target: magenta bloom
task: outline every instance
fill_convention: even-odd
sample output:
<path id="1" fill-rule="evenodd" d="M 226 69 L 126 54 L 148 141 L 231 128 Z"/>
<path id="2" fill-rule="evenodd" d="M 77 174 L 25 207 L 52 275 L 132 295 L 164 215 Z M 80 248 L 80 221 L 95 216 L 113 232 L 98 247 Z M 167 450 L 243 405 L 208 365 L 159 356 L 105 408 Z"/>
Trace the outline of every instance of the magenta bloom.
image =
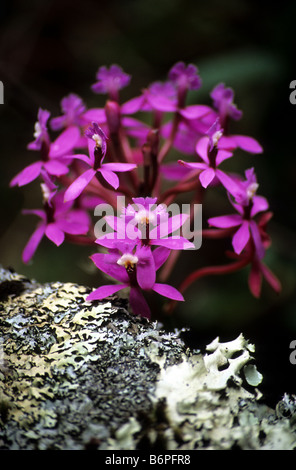
<path id="1" fill-rule="evenodd" d="M 50 112 L 46 110 L 39 108 L 34 130 L 35 130 L 34 135 L 35 140 L 27 145 L 30 150 L 41 150 L 42 145 L 44 145 L 44 144 L 48 147 L 50 143 L 50 140 L 47 127 L 47 122 L 50 116 Z"/>
<path id="2" fill-rule="evenodd" d="M 223 133 L 217 144 L 217 148 L 220 150 L 234 151 L 235 149 L 239 148 L 249 153 L 255 154 L 262 153 L 263 149 L 256 139 L 249 136 L 241 135 L 226 135 Z M 205 152 L 209 142 L 208 136 L 202 136 L 198 141 L 196 145 L 196 151 L 201 157 Z"/>
<path id="3" fill-rule="evenodd" d="M 256 139 L 249 136 L 241 135 L 225 135 L 225 131 L 221 129 L 221 135 L 215 137 L 218 137 L 216 143 L 218 150 L 223 150 L 232 151 L 238 148 L 250 153 L 255 154 L 262 153 L 263 149 Z M 202 157 L 207 150 L 211 136 L 207 135 L 199 139 L 196 145 L 196 152 Z M 212 128 L 222 121 L 218 117 L 214 123 L 213 122 Z"/>
<path id="4" fill-rule="evenodd" d="M 105 66 L 100 67 L 96 75 L 97 81 L 91 88 L 96 93 L 109 94 L 110 98 L 118 102 L 118 94 L 119 90 L 127 86 L 130 82 L 131 76 L 125 73 L 120 66 L 113 64 L 115 65 L 111 65 L 109 69 Z"/>
<path id="5" fill-rule="evenodd" d="M 214 106 L 218 113 L 218 117 L 222 127 L 224 128 L 224 134 L 217 147 L 225 149 L 232 150 L 236 148 L 240 148 L 250 153 L 254 153 L 255 154 L 264 152 L 261 146 L 254 138 L 243 135 L 229 135 L 227 130 L 229 118 L 236 120 L 240 119 L 242 115 L 242 111 L 238 110 L 236 106 L 233 102 L 234 96 L 234 91 L 230 88 L 226 88 L 224 84 L 222 83 L 216 86 L 212 91 L 210 95 L 212 97 Z M 201 148 L 204 144 L 202 141 L 199 143 Z"/>
<path id="6" fill-rule="evenodd" d="M 169 217 L 166 206 L 162 204 L 156 205 L 157 198 L 148 198 L 133 198 L 133 204 L 129 204 L 120 217 L 110 216 L 105 217 L 106 221 L 114 231 L 97 239 L 96 243 L 106 247 L 112 247 L 115 240 L 135 241 L 142 246 L 163 246 L 170 249 L 176 250 L 189 249 L 194 248 L 194 244 L 179 234 L 174 235 L 174 232 L 178 231 L 188 218 L 190 214 L 177 214 Z"/>
<path id="7" fill-rule="evenodd" d="M 221 149 L 218 148 L 218 140 L 222 137 L 223 133 L 218 120 L 216 120 L 209 130 L 206 139 L 206 145 L 202 146 L 201 151 L 197 143 L 197 148 L 200 152 L 199 155 L 203 161 L 201 162 L 186 162 L 182 160 L 178 160 L 180 164 L 188 168 L 201 170 L 199 177 L 202 186 L 206 188 L 217 178 L 224 187 L 232 194 L 236 189 L 236 183 L 224 172 L 218 168 L 221 163 L 233 155 L 230 151 Z"/>
<path id="8" fill-rule="evenodd" d="M 198 70 L 196 66 L 192 64 L 186 66 L 184 62 L 177 62 L 171 69 L 168 76 L 171 81 L 175 84 L 178 89 L 195 90 L 199 89 L 201 85 L 201 80 L 198 74 Z"/>
<path id="9" fill-rule="evenodd" d="M 183 296 L 174 288 L 166 284 L 160 284 L 155 282 L 156 276 L 156 272 L 166 261 L 170 251 L 163 247 L 156 248 L 152 253 L 148 247 L 136 247 L 134 242 L 115 242 L 113 248 L 110 248 L 108 254 L 98 253 L 91 256 L 92 261 L 101 271 L 117 280 L 121 284 L 102 286 L 92 292 L 87 298 L 88 301 L 103 299 L 125 288 L 130 288 L 129 300 L 134 313 L 147 318 L 151 318 L 151 313 L 147 303 L 143 295 L 142 290 L 152 290 L 162 295 L 171 299 L 180 301 L 184 300 Z"/>
<path id="10" fill-rule="evenodd" d="M 80 137 L 80 132 L 76 127 L 72 126 L 67 129 L 59 135 L 55 141 L 51 143 L 46 126 L 50 113 L 47 111 L 39 109 L 38 114 L 38 120 L 35 125 L 35 132 L 34 134 L 35 140 L 28 145 L 28 149 L 40 151 L 41 159 L 27 166 L 10 181 L 10 186 L 23 186 L 35 180 L 41 173 L 43 169 L 49 174 L 55 176 L 59 176 L 67 174 L 69 170 L 67 166 L 62 159 L 64 155 L 68 154 L 72 151 Z"/>
<path id="11" fill-rule="evenodd" d="M 81 98 L 75 94 L 70 94 L 61 100 L 61 107 L 63 115 L 51 119 L 51 128 L 54 130 L 58 130 L 72 126 L 77 126 L 79 127 L 85 125 L 85 119 L 82 117 L 86 110 L 86 107 Z"/>
<path id="12" fill-rule="evenodd" d="M 119 187 L 119 179 L 115 172 L 125 172 L 136 168 L 137 164 L 119 163 L 103 163 L 106 154 L 107 146 L 107 137 L 102 129 L 98 126 L 97 122 L 93 122 L 91 127 L 89 127 L 85 134 L 88 138 L 89 156 L 82 154 L 71 155 L 68 157 L 78 159 L 86 163 L 90 168 L 81 174 L 67 189 L 65 195 L 65 201 L 75 200 L 87 186 L 90 182 L 98 173 L 102 175 L 106 182 L 116 189 Z"/>
<path id="13" fill-rule="evenodd" d="M 237 182 L 237 190 L 235 200 L 236 201 L 231 203 L 238 213 L 230 215 L 214 217 L 209 219 L 208 222 L 211 226 L 218 228 L 237 228 L 237 229 L 232 238 L 232 244 L 236 254 L 240 254 L 252 238 L 253 243 L 254 243 L 256 254 L 259 260 L 263 258 L 265 253 L 265 249 L 261 239 L 260 232 L 257 223 L 252 219 L 259 213 L 268 209 L 268 202 L 264 197 L 255 195 L 258 187 L 258 186 L 255 174 L 253 168 L 245 171 L 246 180 L 241 182 Z"/>
<path id="14" fill-rule="evenodd" d="M 237 109 L 237 106 L 233 103 L 234 97 L 234 91 L 230 88 L 226 88 L 224 84 L 220 83 L 213 89 L 210 95 L 213 100 L 214 107 L 218 110 L 219 116 L 223 126 L 225 121 L 228 116 L 235 120 L 239 120 L 242 116 L 242 111 Z"/>
<path id="15" fill-rule="evenodd" d="M 54 191 L 54 186 L 48 186 L 48 184 L 44 183 L 42 188 L 45 199 L 44 210 L 24 210 L 23 214 L 33 214 L 37 216 L 41 219 L 29 240 L 23 252 L 22 258 L 25 264 L 30 261 L 39 245 L 44 235 L 59 247 L 62 244 L 65 238 L 65 233 L 76 235 L 82 235 L 88 233 L 90 222 L 88 214 L 85 211 L 77 209 L 72 209 L 72 203 L 63 203 L 64 196 L 63 192 L 54 194 L 51 193 Z"/>

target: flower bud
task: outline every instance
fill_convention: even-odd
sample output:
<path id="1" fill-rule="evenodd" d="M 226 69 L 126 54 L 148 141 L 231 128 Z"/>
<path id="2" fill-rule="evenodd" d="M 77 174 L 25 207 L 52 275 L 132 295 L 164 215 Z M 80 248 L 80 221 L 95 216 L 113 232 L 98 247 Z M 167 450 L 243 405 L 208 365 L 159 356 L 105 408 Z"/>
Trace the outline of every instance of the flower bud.
<path id="1" fill-rule="evenodd" d="M 106 103 L 105 107 L 105 111 L 108 125 L 110 134 L 114 134 L 118 133 L 120 126 L 120 117 L 121 113 L 120 111 L 120 107 L 118 103 L 114 101 L 108 100 Z"/>

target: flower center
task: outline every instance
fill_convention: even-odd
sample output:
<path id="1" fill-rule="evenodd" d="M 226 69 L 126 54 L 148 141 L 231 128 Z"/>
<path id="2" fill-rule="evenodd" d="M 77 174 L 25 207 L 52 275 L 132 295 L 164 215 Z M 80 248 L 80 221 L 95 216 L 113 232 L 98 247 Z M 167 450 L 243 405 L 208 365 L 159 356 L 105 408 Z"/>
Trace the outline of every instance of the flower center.
<path id="1" fill-rule="evenodd" d="M 36 122 L 34 127 L 35 131 L 33 135 L 36 140 L 41 134 L 42 132 L 42 129 L 40 124 L 38 121 Z"/>
<path id="2" fill-rule="evenodd" d="M 48 202 L 50 198 L 51 192 L 49 188 L 46 183 L 41 183 L 41 189 L 43 198 L 43 202 L 46 203 Z"/>
<path id="3" fill-rule="evenodd" d="M 127 271 L 128 272 L 129 272 L 133 271 L 138 261 L 138 257 L 137 256 L 130 253 L 125 253 L 117 260 L 117 264 L 121 266 L 124 266 Z"/>
<path id="4" fill-rule="evenodd" d="M 212 137 L 213 145 L 216 147 L 220 138 L 222 137 L 223 133 L 221 130 L 219 130 L 215 132 Z"/>
<path id="5" fill-rule="evenodd" d="M 95 141 L 96 145 L 97 148 L 101 148 L 102 146 L 103 141 L 102 140 L 101 136 L 100 136 L 97 134 L 93 134 L 92 137 L 93 140 Z"/>
<path id="6" fill-rule="evenodd" d="M 258 184 L 254 182 L 255 183 L 251 183 L 248 187 L 246 192 L 247 194 L 248 199 L 251 200 L 254 196 L 255 195 L 257 190 L 259 186 Z"/>
<path id="7" fill-rule="evenodd" d="M 155 222 L 155 214 L 151 212 L 144 209 L 142 210 L 141 210 L 135 214 L 135 220 L 136 220 L 138 224 L 145 225 L 149 224 L 151 222 L 153 225 Z"/>

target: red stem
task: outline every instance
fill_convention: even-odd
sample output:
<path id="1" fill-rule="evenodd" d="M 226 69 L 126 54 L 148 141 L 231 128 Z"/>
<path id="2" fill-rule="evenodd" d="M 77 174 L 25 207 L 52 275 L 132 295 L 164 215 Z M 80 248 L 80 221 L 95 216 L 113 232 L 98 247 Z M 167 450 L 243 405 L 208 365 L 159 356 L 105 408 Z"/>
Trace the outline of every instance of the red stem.
<path id="1" fill-rule="evenodd" d="M 65 234 L 66 236 L 66 240 L 71 243 L 82 245 L 93 245 L 96 239 L 94 237 L 88 236 L 82 236 L 69 234 Z"/>
<path id="2" fill-rule="evenodd" d="M 230 274 L 242 269 L 247 266 L 250 262 L 252 258 L 252 251 L 241 259 L 232 263 L 226 265 L 214 266 L 203 267 L 198 269 L 190 274 L 181 284 L 178 290 L 183 294 L 187 288 L 188 289 L 192 283 L 201 278 L 206 276 L 215 275 L 219 275 Z M 176 301 L 171 301 L 165 310 L 167 314 L 171 314 L 175 307 L 177 303 Z"/>
<path id="3" fill-rule="evenodd" d="M 163 202 L 168 199 L 173 197 L 177 194 L 194 190 L 196 187 L 196 180 L 189 182 L 185 183 L 185 182 L 171 188 L 166 191 L 161 195 L 160 194 L 159 202 Z"/>
<path id="4" fill-rule="evenodd" d="M 158 163 L 160 164 L 170 150 L 174 142 L 175 137 L 179 126 L 180 120 L 180 116 L 178 112 L 176 112 L 173 121 L 171 133 L 169 137 L 165 142 L 161 149 L 160 150 L 158 157 Z"/>
<path id="5" fill-rule="evenodd" d="M 251 259 L 250 255 L 239 260 L 225 265 L 204 267 L 200 268 L 189 275 L 181 284 L 179 290 L 183 293 L 193 282 L 202 277 L 210 275 L 220 275 L 229 274 L 239 270 L 243 268 L 248 265 Z"/>

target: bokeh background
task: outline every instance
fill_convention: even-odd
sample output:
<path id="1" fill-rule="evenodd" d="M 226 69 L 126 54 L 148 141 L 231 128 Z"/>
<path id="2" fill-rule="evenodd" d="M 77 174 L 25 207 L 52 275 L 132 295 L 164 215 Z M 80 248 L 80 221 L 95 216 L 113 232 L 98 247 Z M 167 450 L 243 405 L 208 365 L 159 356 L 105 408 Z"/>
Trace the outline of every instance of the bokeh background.
<path id="1" fill-rule="evenodd" d="M 210 0 L 206 2 L 182 0 L 132 0 L 103 2 L 92 0 L 54 0 L 40 1 L 2 0 L 0 6 L 0 79 L 4 84 L 4 105 L 0 105 L 1 133 L 0 147 L 1 153 L 0 192 L 1 203 L 0 234 L 0 263 L 39 281 L 68 281 L 95 286 L 103 280 L 93 269 L 87 257 L 94 251 L 89 248 L 63 244 L 59 249 L 44 239 L 31 264 L 26 266 L 21 262 L 21 253 L 36 224 L 36 218 L 20 215 L 21 208 L 38 208 L 41 201 L 38 183 L 33 183 L 22 189 L 8 187 L 10 179 L 36 157 L 25 148 L 32 138 L 38 107 L 50 110 L 53 116 L 59 115 L 61 98 L 71 92 L 79 94 L 89 107 L 103 105 L 104 99 L 89 90 L 99 66 L 116 63 L 133 76 L 131 85 L 122 92 L 122 100 L 133 97 L 152 81 L 165 79 L 172 65 L 180 60 L 197 64 L 203 83 L 202 89 L 188 98 L 193 102 L 210 103 L 209 92 L 220 81 L 235 89 L 235 102 L 244 113 L 242 121 L 233 124 L 233 130 L 257 138 L 265 149 L 261 156 L 239 155 L 235 163 L 239 172 L 255 165 L 261 193 L 269 199 L 274 216 L 269 228 L 273 243 L 265 261 L 281 280 L 283 289 L 278 297 L 265 283 L 259 300 L 252 298 L 247 286 L 248 269 L 228 277 L 204 278 L 186 292 L 186 303 L 179 306 L 172 317 L 161 319 L 168 328 L 189 327 L 191 331 L 183 334 L 187 342 L 196 347 L 202 347 L 217 335 L 223 340 L 231 340 L 241 332 L 256 344 L 259 368 L 266 376 L 263 386 L 272 400 L 279 399 L 284 391 L 295 393 L 296 366 L 289 364 L 290 342 L 296 338 L 296 262 L 295 239 L 296 232 L 295 185 L 296 156 L 295 143 L 296 108 L 289 102 L 290 82 L 296 78 L 295 61 L 295 1 L 279 2 L 276 7 L 265 1 Z M 176 287 L 191 267 L 224 262 L 224 245 L 205 240 L 194 261 L 191 254 L 178 264 L 170 280 Z M 209 200 L 216 207 L 226 208 L 224 199 L 213 194 Z M 159 297 L 153 307 L 158 310 Z"/>

